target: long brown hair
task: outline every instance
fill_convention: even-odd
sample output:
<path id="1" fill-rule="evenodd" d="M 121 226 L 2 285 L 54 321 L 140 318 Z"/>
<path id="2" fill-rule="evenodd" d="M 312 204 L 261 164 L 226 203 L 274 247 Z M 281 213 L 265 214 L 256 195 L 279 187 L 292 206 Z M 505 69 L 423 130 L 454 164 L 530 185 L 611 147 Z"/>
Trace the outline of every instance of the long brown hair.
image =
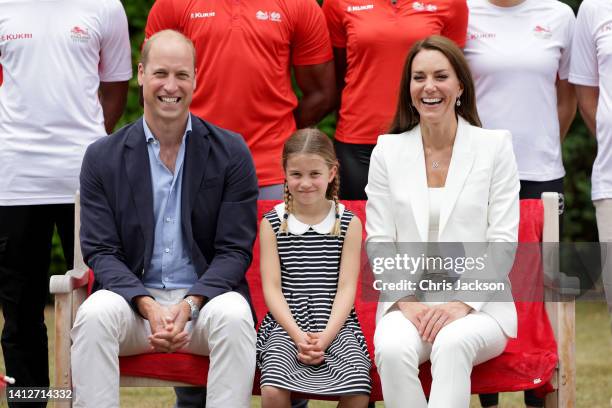
<path id="1" fill-rule="evenodd" d="M 468 121 L 471 125 L 481 127 L 481 122 L 477 111 L 474 84 L 470 70 L 462 52 L 455 43 L 443 36 L 433 35 L 415 43 L 409 52 L 403 69 L 396 112 L 390 129 L 388 133 L 401 133 L 412 129 L 420 122 L 420 115 L 412 103 L 410 92 L 410 86 L 413 60 L 418 53 L 423 50 L 434 50 L 442 53 L 450 63 L 456 74 L 459 81 L 463 87 L 463 91 L 459 98 L 461 105 L 455 107 L 456 113 Z"/>
<path id="2" fill-rule="evenodd" d="M 339 165 L 333 144 L 328 136 L 319 130 L 314 128 L 300 129 L 293 133 L 285 143 L 282 154 L 282 166 L 286 172 L 287 162 L 290 156 L 296 154 L 313 154 L 322 158 L 331 170 L 334 166 L 338 169 Z M 331 232 L 332 235 L 340 235 L 339 202 L 338 196 L 339 186 L 339 173 L 337 170 L 335 177 L 328 185 L 326 192 L 326 199 L 333 200 L 335 207 L 335 222 Z M 285 213 L 280 228 L 280 232 L 288 233 L 287 222 L 288 217 L 293 208 L 293 200 L 288 188 L 287 182 L 285 181 L 284 191 Z"/>

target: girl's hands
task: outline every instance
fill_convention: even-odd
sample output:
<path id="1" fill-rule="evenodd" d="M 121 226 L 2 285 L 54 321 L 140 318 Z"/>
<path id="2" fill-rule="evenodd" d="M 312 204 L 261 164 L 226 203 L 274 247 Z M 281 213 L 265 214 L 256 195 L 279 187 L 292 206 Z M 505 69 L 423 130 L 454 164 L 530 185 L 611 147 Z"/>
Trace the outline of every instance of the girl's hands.
<path id="1" fill-rule="evenodd" d="M 301 332 L 298 340 L 296 343 L 298 350 L 297 359 L 304 364 L 313 365 L 320 365 L 324 360 L 324 355 L 325 351 L 334 339 L 325 331 L 321 332 L 315 333 L 309 333 Z"/>
<path id="2" fill-rule="evenodd" d="M 310 344 L 314 345 L 318 351 L 325 351 L 333 341 L 336 336 L 332 337 L 328 332 L 324 330 L 325 331 L 314 333 L 306 333 L 309 337 Z"/>

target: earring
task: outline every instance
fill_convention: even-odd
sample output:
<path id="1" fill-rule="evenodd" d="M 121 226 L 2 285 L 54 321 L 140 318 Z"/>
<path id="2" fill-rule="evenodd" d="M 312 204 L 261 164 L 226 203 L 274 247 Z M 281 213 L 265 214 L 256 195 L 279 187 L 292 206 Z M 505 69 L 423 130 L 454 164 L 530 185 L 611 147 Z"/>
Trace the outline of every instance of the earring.
<path id="1" fill-rule="evenodd" d="M 456 106 L 459 107 L 461 106 L 461 102 L 459 98 L 459 96 L 456 100 Z"/>

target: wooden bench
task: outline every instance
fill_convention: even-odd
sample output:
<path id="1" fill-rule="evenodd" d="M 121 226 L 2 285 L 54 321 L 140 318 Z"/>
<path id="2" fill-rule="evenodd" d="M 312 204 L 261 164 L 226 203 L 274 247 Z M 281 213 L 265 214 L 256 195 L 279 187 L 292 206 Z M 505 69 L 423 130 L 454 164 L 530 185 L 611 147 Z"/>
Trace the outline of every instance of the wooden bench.
<path id="1" fill-rule="evenodd" d="M 552 325 L 551 329 L 541 304 L 532 302 L 517 302 L 519 317 L 519 339 L 510 341 L 507 348 L 501 356 L 475 367 L 472 376 L 472 393 L 481 393 L 513 391 L 542 387 L 543 392 L 553 390 L 546 396 L 546 407 L 573 407 L 575 398 L 574 329 L 574 300 L 550 296 L 550 301 L 545 304 Z M 52 276 L 49 290 L 55 294 L 55 387 L 72 388 L 72 381 L 70 367 L 70 332 L 78 307 L 87 297 L 90 278 L 88 268 L 83 262 L 78 241 L 76 239 L 74 269 L 63 275 Z M 205 386 L 208 369 L 208 357 L 178 353 L 170 354 L 153 353 L 144 355 L 120 357 L 121 387 L 173 386 Z M 534 229 L 543 242 L 558 242 L 558 197 L 556 193 L 545 193 L 542 200 L 527 200 L 521 203 L 521 229 L 526 232 L 528 228 Z M 361 295 L 363 285 L 359 285 L 355 306 L 367 340 L 371 356 L 374 356 L 372 338 L 375 326 L 376 302 L 366 300 Z M 258 320 L 262 319 L 266 311 L 260 282 L 258 256 L 258 241 L 254 249 L 254 261 L 247 275 Z M 552 330 L 557 341 L 559 360 L 554 349 L 554 342 L 541 349 L 537 335 L 531 337 L 529 326 L 534 318 L 534 314 L 541 314 L 544 321 L 544 337 L 547 329 Z M 558 254 L 550 246 L 544 246 L 540 255 L 546 276 L 558 269 Z M 373 384 L 371 401 L 383 400 L 378 374 L 373 362 L 371 373 Z M 365 202 L 345 202 L 346 206 L 365 221 Z M 429 390 L 429 372 L 427 363 L 422 366 L 420 376 L 425 390 Z M 272 208 L 275 202 L 259 202 L 259 215 Z M 76 238 L 79 230 L 79 199 L 77 194 L 75 221 Z M 530 340 L 530 347 L 536 347 L 535 353 L 525 353 L 523 341 Z M 533 220 L 527 218 L 524 212 L 542 213 Z M 259 395 L 259 379 L 256 375 L 253 392 Z M 57 407 L 70 406 L 70 402 L 60 402 Z M 315 399 L 320 397 L 307 395 L 303 397 Z M 500 379 L 506 383 L 500 387 Z M 538 268 L 533 273 L 542 273 Z"/>

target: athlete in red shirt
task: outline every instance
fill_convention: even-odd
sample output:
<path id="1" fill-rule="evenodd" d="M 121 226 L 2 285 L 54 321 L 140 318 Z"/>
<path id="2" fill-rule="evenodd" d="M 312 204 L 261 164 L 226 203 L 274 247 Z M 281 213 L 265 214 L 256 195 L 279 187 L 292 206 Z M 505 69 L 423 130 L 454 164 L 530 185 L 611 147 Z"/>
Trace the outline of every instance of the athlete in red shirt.
<path id="1" fill-rule="evenodd" d="M 197 84 L 190 111 L 220 126 L 241 133 L 246 140 L 253 155 L 263 198 L 281 198 L 284 178 L 280 162 L 282 147 L 286 139 L 298 128 L 314 125 L 334 107 L 334 73 L 331 46 L 322 10 L 314 0 L 232 0 L 221 2 L 210 0 L 157 0 L 150 11 L 146 28 L 146 37 L 163 29 L 176 29 L 194 41 L 197 57 Z M 292 88 L 291 67 L 303 96 L 299 102 Z"/>
<path id="2" fill-rule="evenodd" d="M 341 101 L 335 137 L 336 152 L 340 163 L 340 177 L 342 181 L 340 197 L 344 199 L 367 199 L 364 190 L 367 180 L 370 156 L 379 135 L 387 133 L 396 107 L 401 74 L 407 52 L 416 41 L 434 34 L 445 35 L 463 48 L 466 38 L 468 14 L 466 0 L 325 0 L 323 6 L 329 29 L 335 57 L 337 86 Z"/>

